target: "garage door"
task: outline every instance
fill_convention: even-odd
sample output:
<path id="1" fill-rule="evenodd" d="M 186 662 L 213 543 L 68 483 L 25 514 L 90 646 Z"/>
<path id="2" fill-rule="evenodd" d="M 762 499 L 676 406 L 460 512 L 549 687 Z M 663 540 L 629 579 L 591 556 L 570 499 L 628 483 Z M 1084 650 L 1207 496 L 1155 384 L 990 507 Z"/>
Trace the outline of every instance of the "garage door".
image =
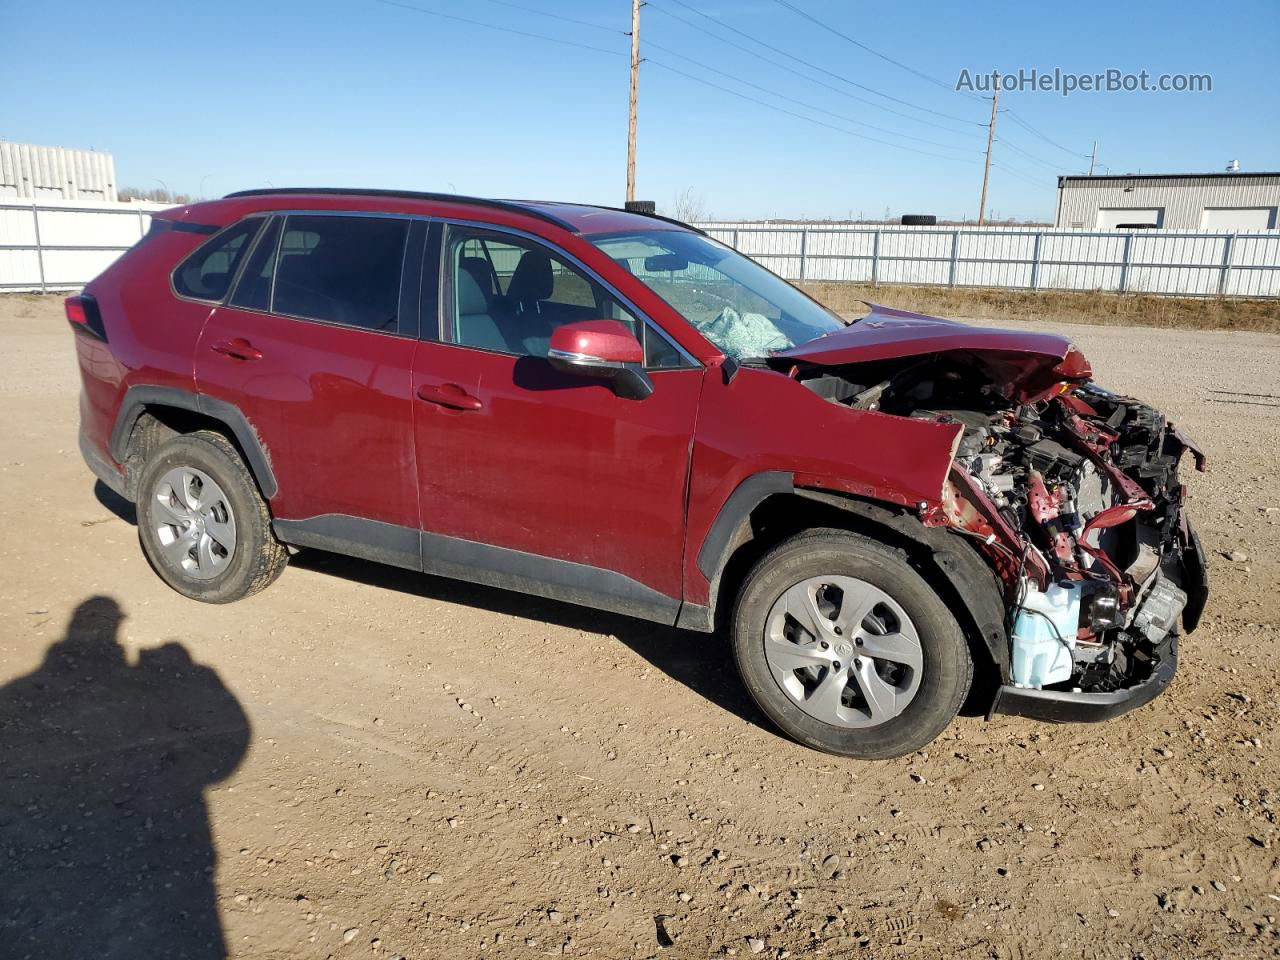
<path id="1" fill-rule="evenodd" d="M 1124 227 L 1160 227 L 1163 221 L 1164 208 L 1099 208 L 1097 216 L 1096 228 L 1101 229 L 1114 229 Z"/>
<path id="2" fill-rule="evenodd" d="M 1207 230 L 1222 231 L 1242 231 L 1270 229 L 1277 226 L 1277 207 L 1215 207 L 1203 209 L 1200 228 Z"/>

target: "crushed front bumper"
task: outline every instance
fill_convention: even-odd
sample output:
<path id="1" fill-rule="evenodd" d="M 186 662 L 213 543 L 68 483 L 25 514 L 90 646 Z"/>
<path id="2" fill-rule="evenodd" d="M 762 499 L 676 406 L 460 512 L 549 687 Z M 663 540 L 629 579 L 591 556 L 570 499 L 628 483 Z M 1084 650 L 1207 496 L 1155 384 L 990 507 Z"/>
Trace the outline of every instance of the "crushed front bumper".
<path id="1" fill-rule="evenodd" d="M 1167 653 L 1147 679 L 1131 687 L 1107 693 L 1093 693 L 1023 688 L 1007 685 L 1000 687 L 988 713 L 989 717 L 997 713 L 1022 716 L 1052 722 L 1102 722 L 1141 707 L 1162 693 L 1172 680 L 1177 670 L 1177 636 L 1170 641 Z"/>

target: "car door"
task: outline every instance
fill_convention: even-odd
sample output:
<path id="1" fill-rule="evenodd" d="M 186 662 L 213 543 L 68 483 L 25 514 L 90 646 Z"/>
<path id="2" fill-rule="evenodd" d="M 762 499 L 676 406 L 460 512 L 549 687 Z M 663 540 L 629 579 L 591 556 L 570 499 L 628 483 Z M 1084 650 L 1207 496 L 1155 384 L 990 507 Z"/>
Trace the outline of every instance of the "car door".
<path id="1" fill-rule="evenodd" d="M 420 343 L 412 371 L 424 566 L 434 571 L 672 622 L 679 606 L 688 464 L 703 369 L 571 258 L 527 236 L 450 224 L 443 239 L 439 336 Z M 605 316 L 623 320 L 644 340 L 654 392 L 642 401 L 618 397 L 607 382 L 557 371 L 546 358 L 550 334 L 557 324 Z"/>
<path id="2" fill-rule="evenodd" d="M 275 215 L 243 267 L 229 300 L 212 311 L 197 346 L 195 369 L 199 392 L 240 409 L 264 446 L 279 489 L 270 502 L 277 523 L 294 540 L 417 567 L 418 511 L 410 396 L 412 360 L 417 339 L 417 301 L 425 223 L 408 219 L 329 213 Z M 360 546 L 381 543 L 386 556 Z"/>

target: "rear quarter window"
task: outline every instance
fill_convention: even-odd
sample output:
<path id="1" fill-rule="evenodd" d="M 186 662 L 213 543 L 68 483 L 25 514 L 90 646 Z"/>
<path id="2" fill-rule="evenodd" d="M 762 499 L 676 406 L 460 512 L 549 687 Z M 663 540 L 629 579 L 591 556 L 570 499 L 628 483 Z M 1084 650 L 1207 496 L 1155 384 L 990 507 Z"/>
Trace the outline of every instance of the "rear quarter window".
<path id="1" fill-rule="evenodd" d="M 197 300 L 221 301 L 226 295 L 237 270 L 254 237 L 264 221 L 263 217 L 251 217 L 229 227 L 211 239 L 180 264 L 173 274 L 174 288 L 179 295 Z"/>

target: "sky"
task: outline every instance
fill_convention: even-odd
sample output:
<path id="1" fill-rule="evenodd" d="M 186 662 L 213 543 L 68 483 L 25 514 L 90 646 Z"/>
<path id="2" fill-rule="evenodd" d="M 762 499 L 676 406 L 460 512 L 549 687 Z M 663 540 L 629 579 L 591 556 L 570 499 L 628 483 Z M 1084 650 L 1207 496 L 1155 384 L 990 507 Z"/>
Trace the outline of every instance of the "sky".
<path id="1" fill-rule="evenodd" d="M 1230 4 L 1078 2 L 873 3 L 862 0 L 650 0 L 642 10 L 636 195 L 670 212 L 685 194 L 704 215 L 723 219 L 884 217 L 914 212 L 969 218 L 977 214 L 991 104 L 989 92 L 954 90 L 959 77 L 1021 70 L 1210 75 L 1212 93 L 1001 90 L 988 204 L 989 218 L 1053 219 L 1057 175 L 1087 172 L 1095 139 L 1098 173 L 1221 171 L 1234 158 L 1244 170 L 1280 170 L 1280 84 L 1276 78 L 1280 7 L 1274 0 L 1238 0 Z M 118 185 L 210 196 L 260 186 L 369 186 L 620 205 L 625 198 L 630 0 L 230 0 L 200 4 L 171 0 L 0 0 L 0 140 L 106 150 L 115 155 Z"/>

